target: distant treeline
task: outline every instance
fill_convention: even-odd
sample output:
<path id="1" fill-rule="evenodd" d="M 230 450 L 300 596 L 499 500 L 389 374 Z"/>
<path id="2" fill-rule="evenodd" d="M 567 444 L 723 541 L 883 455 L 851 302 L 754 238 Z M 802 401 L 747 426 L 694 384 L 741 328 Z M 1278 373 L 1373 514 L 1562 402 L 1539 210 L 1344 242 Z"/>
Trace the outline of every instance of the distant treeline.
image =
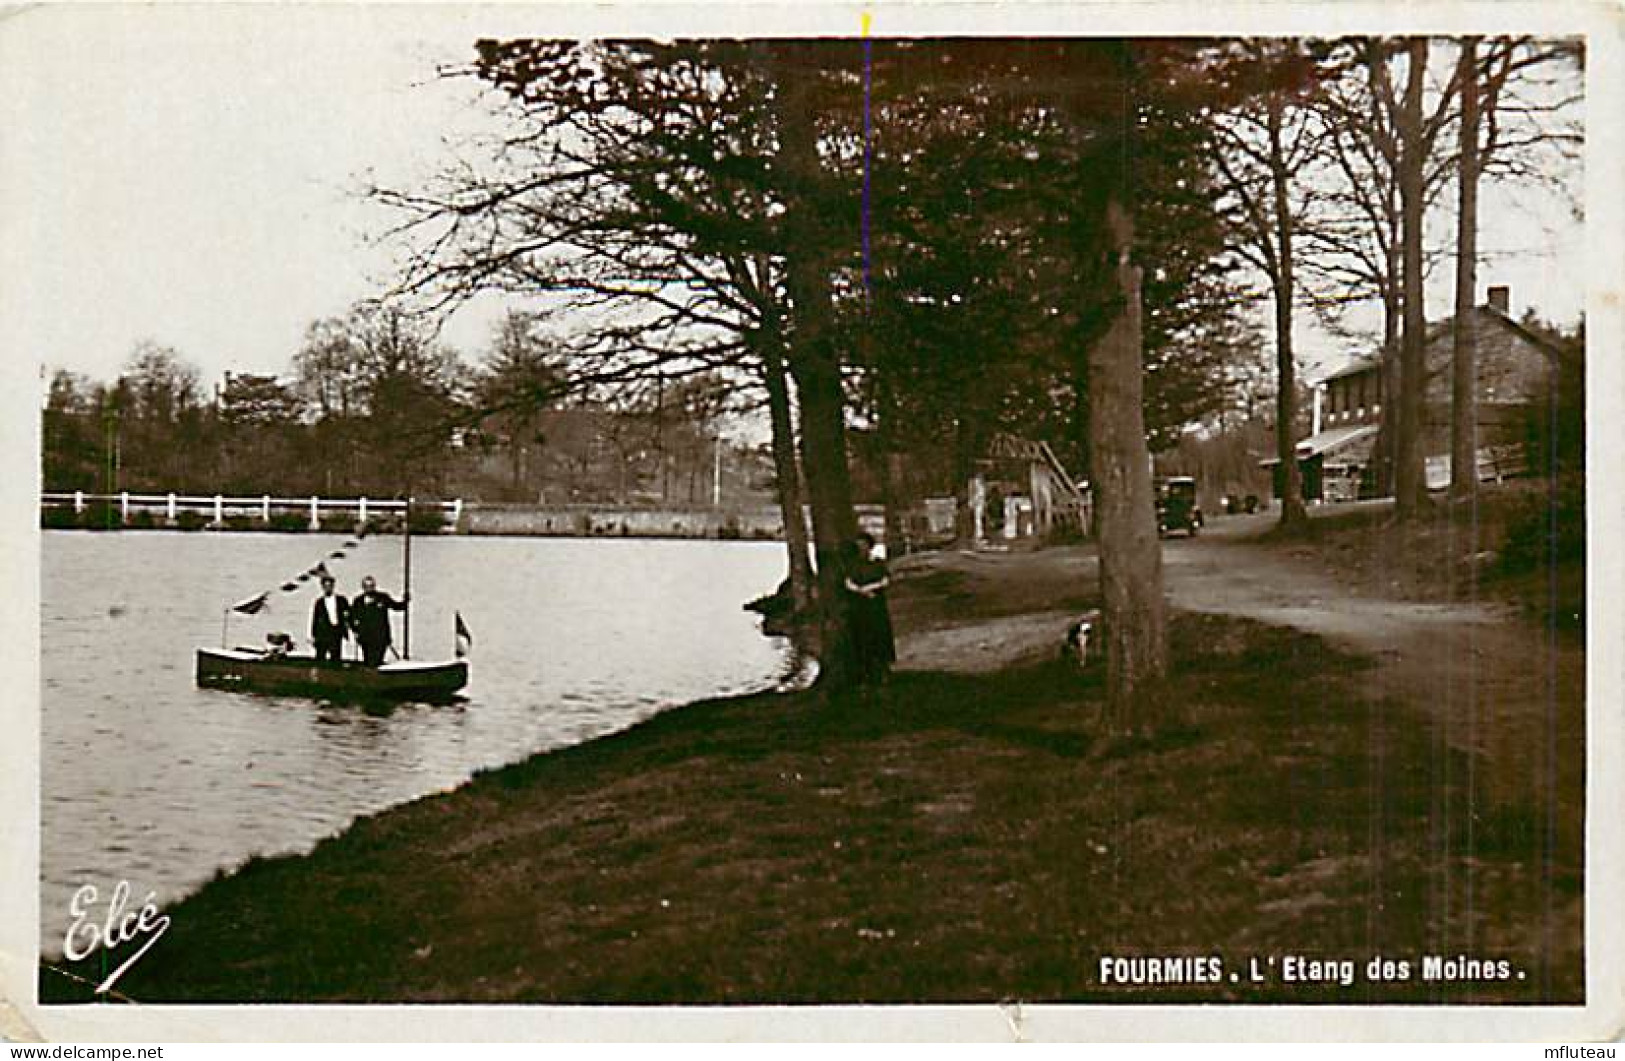
<path id="1" fill-rule="evenodd" d="M 523 313 L 505 319 L 480 364 L 472 365 L 398 312 L 359 307 L 346 317 L 313 323 L 285 376 L 229 373 L 209 392 L 198 369 L 174 349 L 149 341 L 138 344 L 118 378 L 105 382 L 60 369 L 50 379 L 43 424 L 43 482 L 47 491 L 156 492 L 393 497 L 403 492 L 502 501 L 693 503 L 771 499 L 771 462 L 761 452 L 719 437 L 728 409 L 728 388 L 721 379 L 694 376 L 662 389 L 609 401 L 563 393 L 557 360 Z"/>

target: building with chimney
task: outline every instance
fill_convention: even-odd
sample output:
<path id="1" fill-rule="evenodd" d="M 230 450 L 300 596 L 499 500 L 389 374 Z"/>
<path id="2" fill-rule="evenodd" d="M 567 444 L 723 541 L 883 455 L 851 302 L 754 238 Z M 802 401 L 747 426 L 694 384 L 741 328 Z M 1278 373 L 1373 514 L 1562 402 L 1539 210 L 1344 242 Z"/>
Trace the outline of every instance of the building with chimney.
<path id="1" fill-rule="evenodd" d="M 1524 440 L 1533 403 L 1547 393 L 1561 359 L 1574 355 L 1562 343 L 1515 320 L 1510 314 L 1510 290 L 1504 286 L 1489 287 L 1486 302 L 1477 307 L 1477 410 L 1480 481 L 1497 480 L 1525 473 Z M 1380 350 L 1363 355 L 1318 381 L 1314 386 L 1311 434 L 1296 445 L 1305 501 L 1339 501 L 1374 495 L 1376 488 L 1374 457 L 1386 395 Z M 1451 377 L 1455 321 L 1452 317 L 1429 327 L 1425 348 L 1426 386 L 1422 412 L 1422 443 L 1428 488 L 1441 489 L 1450 481 Z M 1275 493 L 1278 498 L 1283 486 L 1278 468 L 1275 472 Z M 1272 458 L 1260 463 L 1273 468 L 1279 463 Z"/>

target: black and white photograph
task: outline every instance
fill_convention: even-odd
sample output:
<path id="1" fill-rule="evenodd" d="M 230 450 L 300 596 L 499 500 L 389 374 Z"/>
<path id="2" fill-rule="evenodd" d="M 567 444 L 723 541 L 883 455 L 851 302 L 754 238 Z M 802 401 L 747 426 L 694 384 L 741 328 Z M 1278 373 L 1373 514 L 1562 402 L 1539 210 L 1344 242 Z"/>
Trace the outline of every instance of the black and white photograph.
<path id="1" fill-rule="evenodd" d="M 1621 8 L 1604 4 L 1333 5 L 401 6 L 172 4 L 23 6 L 0 19 L 0 306 L 6 325 L 7 704 L 1 995 L 20 1034 L 47 1041 L 451 1037 L 556 1038 L 1134 1038 L 1175 1012 L 1179 1038 L 1598 1038 L 1620 1026 L 1619 685 L 1615 487 L 1621 321 Z"/>

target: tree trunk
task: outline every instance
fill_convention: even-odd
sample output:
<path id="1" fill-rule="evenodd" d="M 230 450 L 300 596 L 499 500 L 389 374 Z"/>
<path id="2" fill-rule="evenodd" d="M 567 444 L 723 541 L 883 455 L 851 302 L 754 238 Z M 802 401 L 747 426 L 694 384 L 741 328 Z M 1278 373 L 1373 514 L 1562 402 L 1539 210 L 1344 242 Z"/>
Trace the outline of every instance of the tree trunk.
<path id="1" fill-rule="evenodd" d="M 833 312 L 826 257 L 830 243 L 811 193 L 821 177 L 816 132 L 805 80 L 814 74 L 797 68 L 798 43 L 788 41 L 775 47 L 775 57 L 789 60 L 779 63 L 775 109 L 779 135 L 778 159 L 787 191 L 782 221 L 786 248 L 786 280 L 793 316 L 787 362 L 800 401 L 802 466 L 812 518 L 819 603 L 819 687 L 835 691 L 850 686 L 855 675 L 849 616 L 842 604 L 843 571 L 842 546 L 856 536 L 857 522 L 852 505 L 844 425 L 844 400 L 838 356 L 830 340 Z"/>
<path id="2" fill-rule="evenodd" d="M 904 488 L 903 455 L 897 451 L 894 428 L 895 409 L 890 396 L 892 391 L 882 375 L 875 388 L 876 430 L 875 435 L 878 446 L 878 464 L 884 513 L 884 535 L 888 558 L 894 559 L 906 554 L 905 517 L 910 501 Z"/>
<path id="3" fill-rule="evenodd" d="M 1115 196 L 1106 206 L 1106 226 L 1116 263 L 1115 280 L 1122 308 L 1106 332 L 1089 350 L 1088 367 L 1090 465 L 1099 538 L 1100 578 L 1106 634 L 1107 701 L 1103 720 L 1109 733 L 1152 730 L 1158 722 L 1146 697 L 1136 695 L 1153 687 L 1167 672 L 1167 640 L 1160 543 L 1156 523 L 1142 404 L 1141 268 L 1132 262 L 1133 221 Z"/>
<path id="4" fill-rule="evenodd" d="M 905 484 L 904 454 L 888 447 L 882 455 L 882 467 L 884 503 L 885 538 L 888 558 L 895 559 L 908 553 L 907 516 L 915 500 L 906 493 Z"/>
<path id="5" fill-rule="evenodd" d="M 1393 496 L 1395 486 L 1394 471 L 1397 448 L 1400 338 L 1402 308 L 1400 291 L 1402 264 L 1401 256 L 1402 228 L 1397 192 L 1397 149 L 1385 128 L 1385 115 L 1391 114 L 1392 93 L 1386 49 L 1378 39 L 1367 41 L 1366 63 L 1371 99 L 1370 130 L 1379 155 L 1388 165 L 1386 183 L 1382 189 L 1384 260 L 1379 282 L 1383 307 L 1383 342 L 1380 355 L 1379 375 L 1381 388 L 1379 428 L 1373 454 L 1377 494 L 1381 496 Z"/>
<path id="6" fill-rule="evenodd" d="M 527 421 L 514 427 L 509 439 L 512 459 L 512 488 L 516 500 L 522 496 L 521 491 L 525 481 L 526 445 L 520 437 L 533 433 L 532 423 Z"/>
<path id="7" fill-rule="evenodd" d="M 1274 285 L 1277 377 L 1276 428 L 1277 455 L 1282 471 L 1282 506 L 1280 525 L 1286 529 L 1306 523 L 1301 477 L 1296 455 L 1297 388 L 1292 335 L 1294 285 L 1293 262 L 1293 221 L 1288 193 L 1291 176 L 1287 166 L 1282 143 L 1283 100 L 1279 92 L 1269 94 L 1266 103 L 1266 124 L 1269 135 L 1270 165 L 1273 192 L 1277 274 Z"/>
<path id="8" fill-rule="evenodd" d="M 1426 486 L 1423 461 L 1422 414 L 1426 383 L 1426 352 L 1423 257 L 1425 143 L 1422 119 L 1422 103 L 1429 44 L 1425 36 L 1408 39 L 1409 71 L 1397 129 L 1400 149 L 1398 180 L 1402 215 L 1403 332 L 1401 338 L 1399 394 L 1390 396 L 1398 405 L 1395 463 L 1395 514 L 1401 521 L 1411 519 L 1425 503 Z"/>
<path id="9" fill-rule="evenodd" d="M 782 350 L 776 340 L 764 340 L 759 351 L 768 398 L 772 435 L 771 446 L 777 484 L 777 491 L 788 556 L 788 572 L 795 609 L 798 614 L 808 615 L 816 598 L 814 576 L 810 558 L 803 504 L 800 467 L 796 454 L 796 443 L 789 392 Z"/>
<path id="10" fill-rule="evenodd" d="M 976 470 L 975 456 L 972 452 L 968 431 L 962 416 L 955 425 L 953 447 L 953 470 L 955 505 L 955 545 L 961 548 L 974 546 L 976 535 L 976 519 L 971 506 L 976 503 L 972 496 L 971 482 Z"/>
<path id="11" fill-rule="evenodd" d="M 1378 496 L 1392 496 L 1394 492 L 1394 465 L 1398 428 L 1398 407 L 1396 399 L 1399 388 L 1399 346 L 1401 307 L 1396 283 L 1398 276 L 1398 249 L 1396 245 L 1390 252 L 1392 271 L 1383 292 L 1384 322 L 1383 342 L 1380 354 L 1379 371 L 1381 386 L 1381 406 L 1378 435 L 1374 448 L 1375 477 Z"/>
<path id="12" fill-rule="evenodd" d="M 1477 451 L 1476 364 L 1477 326 L 1475 303 L 1478 212 L 1479 142 L 1479 88 L 1477 70 L 1477 37 L 1467 37 L 1462 39 L 1459 69 L 1462 97 L 1459 175 L 1459 205 L 1456 257 L 1455 320 L 1452 357 L 1451 498 L 1471 501 L 1477 494 Z"/>
<path id="13" fill-rule="evenodd" d="M 802 424 L 802 460 L 812 518 L 820 619 L 819 686 L 838 690 L 850 684 L 853 678 L 853 644 L 842 593 L 844 576 L 841 546 L 856 537 L 857 523 L 851 501 L 843 422 L 844 405 L 838 366 L 827 351 L 805 351 L 790 364 L 801 400 Z M 792 279 L 792 290 L 801 286 Z"/>

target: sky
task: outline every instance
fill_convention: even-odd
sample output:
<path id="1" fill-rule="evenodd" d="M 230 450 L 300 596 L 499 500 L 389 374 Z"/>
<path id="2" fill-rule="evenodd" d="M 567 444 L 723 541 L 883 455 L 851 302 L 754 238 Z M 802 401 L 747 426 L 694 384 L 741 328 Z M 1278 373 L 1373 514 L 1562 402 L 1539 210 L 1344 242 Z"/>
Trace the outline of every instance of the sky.
<path id="1" fill-rule="evenodd" d="M 22 11 L 0 22 L 0 108 L 8 134 L 0 155 L 0 265 L 9 281 L 6 308 L 24 321 L 21 340 L 36 363 L 112 379 L 142 339 L 170 346 L 200 368 L 207 387 L 228 371 L 285 372 L 308 324 L 379 292 L 389 279 L 390 254 L 368 240 L 387 224 L 388 214 L 355 194 L 369 175 L 381 183 L 409 186 L 443 159 L 442 139 L 482 128 L 472 84 L 436 79 L 436 65 L 468 59 L 474 39 L 490 31 L 559 32 L 560 24 L 535 13 L 441 6 L 51 6 Z M 1579 226 L 1561 204 L 1523 189 L 1489 188 L 1484 194 L 1481 285 L 1508 284 L 1515 314 L 1530 306 L 1559 323 L 1577 319 L 1585 289 Z M 471 356 L 485 347 L 500 306 L 488 302 L 454 316 L 441 337 Z M 1300 314 L 1298 345 L 1309 378 L 1348 359 L 1349 343 L 1326 335 Z M 1451 278 L 1444 267 L 1429 291 L 1430 318 L 1448 314 Z M 1375 309 L 1352 319 L 1375 330 Z"/>
<path id="2" fill-rule="evenodd" d="M 9 264 L 7 275 L 26 277 L 35 358 L 46 364 L 109 378 L 142 338 L 173 346 L 212 382 L 224 371 L 274 372 L 286 368 L 309 323 L 382 290 L 391 256 L 367 240 L 387 222 L 387 215 L 355 193 L 367 176 L 405 183 L 429 173 L 440 156 L 440 137 L 479 127 L 470 86 L 437 81 L 436 64 L 470 59 L 476 30 L 458 18 L 388 17 L 350 9 L 293 19 L 267 7 L 212 12 L 132 6 L 37 10 L 0 28 L 9 35 L 24 30 L 33 67 L 22 93 L 6 92 L 23 113 L 5 188 L 9 248 L 28 247 L 26 261 Z M 455 346 L 484 346 L 490 313 L 463 315 L 445 335 Z"/>

